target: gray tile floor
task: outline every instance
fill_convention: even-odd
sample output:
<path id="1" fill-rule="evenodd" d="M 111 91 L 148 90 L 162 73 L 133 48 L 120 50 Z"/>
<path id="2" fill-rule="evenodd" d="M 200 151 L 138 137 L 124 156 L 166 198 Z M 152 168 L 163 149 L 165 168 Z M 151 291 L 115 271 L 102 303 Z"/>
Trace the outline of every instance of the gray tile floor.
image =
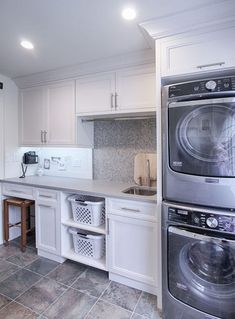
<path id="1" fill-rule="evenodd" d="M 0 246 L 0 319 L 31 319 L 35 318 L 44 319 L 132 319 L 159 319 L 160 317 L 157 311 L 156 297 L 136 289 L 131 288 L 114 282 L 109 281 L 107 273 L 84 265 L 68 261 L 62 264 L 37 256 L 32 241 L 24 254 L 20 252 L 18 240 L 13 240 L 9 247 Z"/>

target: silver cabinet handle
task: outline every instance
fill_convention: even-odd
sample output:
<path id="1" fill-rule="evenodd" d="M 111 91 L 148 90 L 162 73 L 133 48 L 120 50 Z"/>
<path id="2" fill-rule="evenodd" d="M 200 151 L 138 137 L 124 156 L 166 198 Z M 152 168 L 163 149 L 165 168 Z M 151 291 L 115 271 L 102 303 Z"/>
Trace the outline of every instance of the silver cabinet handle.
<path id="1" fill-rule="evenodd" d="M 47 143 L 47 131 L 44 131 L 44 143 Z"/>
<path id="2" fill-rule="evenodd" d="M 134 212 L 140 212 L 140 210 L 139 209 L 135 209 L 123 207 L 121 207 L 122 210 Z"/>
<path id="3" fill-rule="evenodd" d="M 217 65 L 221 66 L 225 64 L 225 62 L 219 62 L 215 63 L 202 65 L 197 66 L 197 68 L 202 69 L 208 67 L 217 66 Z"/>
<path id="4" fill-rule="evenodd" d="M 118 94 L 116 92 L 115 95 L 115 109 L 117 109 L 118 108 L 117 101 Z"/>
<path id="5" fill-rule="evenodd" d="M 39 204 L 39 206 L 49 208 L 55 208 L 53 206 L 44 204 Z"/>
<path id="6" fill-rule="evenodd" d="M 46 195 L 40 194 L 39 197 L 48 198 L 53 199 L 53 197 L 49 195 Z"/>
<path id="7" fill-rule="evenodd" d="M 23 191 L 17 190 L 11 189 L 13 190 L 9 190 L 10 192 L 19 193 L 23 193 Z"/>
<path id="8" fill-rule="evenodd" d="M 111 93 L 111 109 L 115 108 L 114 107 L 114 100 L 113 102 L 114 95 L 115 94 Z"/>
<path id="9" fill-rule="evenodd" d="M 41 129 L 41 143 L 45 142 L 44 141 L 43 136 L 43 131 Z"/>
<path id="10" fill-rule="evenodd" d="M 109 219 L 110 218 L 107 218 L 107 234 L 108 236 L 110 232 Z"/>

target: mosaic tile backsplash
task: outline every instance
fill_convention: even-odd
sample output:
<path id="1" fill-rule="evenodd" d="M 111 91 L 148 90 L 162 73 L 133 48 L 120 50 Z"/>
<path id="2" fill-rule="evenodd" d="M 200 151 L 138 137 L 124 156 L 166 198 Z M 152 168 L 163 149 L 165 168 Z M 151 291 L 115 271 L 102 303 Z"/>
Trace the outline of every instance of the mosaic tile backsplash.
<path id="1" fill-rule="evenodd" d="M 156 119 L 150 118 L 152 119 L 112 121 L 99 121 L 95 122 L 94 130 L 94 146 L 93 171 L 95 179 L 102 179 L 112 181 L 128 182 L 133 183 L 134 181 L 134 158 L 136 154 L 143 152 L 156 152 Z"/>

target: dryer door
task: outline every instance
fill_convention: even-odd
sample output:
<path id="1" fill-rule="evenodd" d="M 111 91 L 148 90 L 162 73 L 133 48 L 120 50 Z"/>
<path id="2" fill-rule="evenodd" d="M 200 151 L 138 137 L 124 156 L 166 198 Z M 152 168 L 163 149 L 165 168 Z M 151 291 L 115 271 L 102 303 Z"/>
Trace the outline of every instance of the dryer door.
<path id="1" fill-rule="evenodd" d="M 234 305 L 235 297 L 235 240 L 213 237 L 192 231 L 192 230 L 169 226 L 168 231 L 168 287 L 171 294 L 177 299 L 201 311 L 218 317 L 224 319 L 235 319 L 235 309 Z"/>
<path id="2" fill-rule="evenodd" d="M 235 171 L 235 98 L 215 99 L 184 102 L 169 103 L 168 139 L 169 143 L 169 165 L 173 171 L 195 175 L 218 177 L 235 177 Z"/>

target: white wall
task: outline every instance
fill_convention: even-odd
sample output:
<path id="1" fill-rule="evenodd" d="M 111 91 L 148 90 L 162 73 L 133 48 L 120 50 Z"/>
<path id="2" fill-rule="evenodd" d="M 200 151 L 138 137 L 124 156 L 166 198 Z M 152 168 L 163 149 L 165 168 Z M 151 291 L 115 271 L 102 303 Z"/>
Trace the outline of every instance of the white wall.
<path id="1" fill-rule="evenodd" d="M 15 176 L 18 168 L 15 162 L 15 155 L 18 149 L 18 89 L 14 82 L 10 79 L 0 74 L 0 82 L 3 82 L 3 89 L 0 93 L 0 178 Z M 2 243 L 3 235 L 3 228 L 2 221 L 3 223 L 2 212 L 2 199 L 0 202 L 0 244 Z M 18 218 L 19 213 L 15 211 L 10 215 L 10 221 L 14 222 L 16 218 Z M 17 236 L 16 232 L 11 228 L 10 233 L 11 238 Z"/>
<path id="2" fill-rule="evenodd" d="M 3 177 L 12 177 L 17 175 L 18 168 L 15 162 L 16 158 L 15 156 L 18 148 L 18 89 L 14 82 L 10 79 L 0 74 L 0 82 L 3 82 L 3 93 L 2 91 L 3 99 L 3 121 L 1 126 L 4 130 L 2 138 L 3 138 L 3 160 L 2 164 L 3 168 L 2 174 L 0 176 Z"/>

